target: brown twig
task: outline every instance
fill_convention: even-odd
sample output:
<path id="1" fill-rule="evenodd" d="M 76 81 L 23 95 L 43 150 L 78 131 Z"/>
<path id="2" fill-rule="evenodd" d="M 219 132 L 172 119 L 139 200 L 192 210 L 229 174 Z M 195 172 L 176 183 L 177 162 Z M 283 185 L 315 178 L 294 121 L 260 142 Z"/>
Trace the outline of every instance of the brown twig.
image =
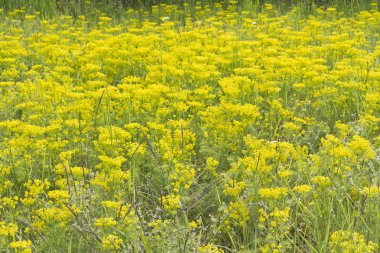
<path id="1" fill-rule="evenodd" d="M 77 215 L 73 210 L 68 204 L 69 203 L 64 202 L 63 203 L 66 207 L 72 214 L 74 217 L 74 218 L 80 226 L 80 227 L 74 225 L 72 226 L 80 232 L 80 233 L 86 240 L 87 242 L 87 238 L 83 232 L 85 232 L 93 235 L 98 242 L 102 243 L 102 241 L 101 239 L 95 232 L 84 228 L 83 224 Z"/>
<path id="2" fill-rule="evenodd" d="M 41 232 L 40 232 L 33 226 L 27 222 L 19 218 L 16 218 L 15 220 L 20 222 L 22 223 L 35 232 L 45 241 L 46 239 L 42 234 Z"/>

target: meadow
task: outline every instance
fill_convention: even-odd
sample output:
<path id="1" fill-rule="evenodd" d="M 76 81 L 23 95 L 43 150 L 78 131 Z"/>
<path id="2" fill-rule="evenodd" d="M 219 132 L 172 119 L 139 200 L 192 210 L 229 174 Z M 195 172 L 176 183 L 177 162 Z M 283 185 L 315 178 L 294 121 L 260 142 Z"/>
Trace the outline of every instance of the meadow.
<path id="1" fill-rule="evenodd" d="M 74 1 L 83 7 L 62 9 L 34 1 L 20 0 L 21 6 L 12 6 L 13 1 L 0 1 L 0 252 L 121 252 L 278 253 L 282 252 L 319 253 L 374 253 L 380 251 L 380 15 L 378 2 L 354 1 L 337 1 L 327 6 L 319 6 L 315 3 L 287 5 L 252 2 L 184 2 L 182 6 L 162 3 L 147 9 L 138 6 L 110 11 L 89 1 Z"/>

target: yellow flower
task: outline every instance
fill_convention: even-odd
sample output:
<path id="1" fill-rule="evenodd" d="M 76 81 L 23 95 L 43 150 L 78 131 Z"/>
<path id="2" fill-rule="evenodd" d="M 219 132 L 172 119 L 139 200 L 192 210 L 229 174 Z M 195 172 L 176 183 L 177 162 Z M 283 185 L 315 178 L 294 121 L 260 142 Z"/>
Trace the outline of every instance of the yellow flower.
<path id="1" fill-rule="evenodd" d="M 123 242 L 118 236 L 110 234 L 108 234 L 102 238 L 102 245 L 103 249 L 108 250 L 119 250 Z"/>
<path id="2" fill-rule="evenodd" d="M 371 241 L 367 241 L 364 236 L 356 232 L 351 233 L 353 232 L 339 230 L 332 233 L 330 236 L 329 246 L 330 252 L 336 253 L 341 252 L 347 252 L 368 253 L 372 253 L 377 252 L 378 246 L 377 244 Z"/>
<path id="3" fill-rule="evenodd" d="M 246 185 L 244 181 L 241 181 L 239 182 L 233 179 L 229 179 L 228 183 L 226 185 L 225 183 L 225 188 L 223 192 L 228 195 L 237 197 L 238 196 L 239 196 L 244 189 L 245 189 Z"/>
<path id="4" fill-rule="evenodd" d="M 210 243 L 208 244 L 203 246 L 199 246 L 197 249 L 197 252 L 202 253 L 222 253 L 225 251 L 222 249 L 217 247 L 216 245 Z"/>
<path id="5" fill-rule="evenodd" d="M 229 203 L 228 208 L 229 213 L 229 217 L 236 222 L 238 226 L 242 226 L 247 222 L 250 220 L 250 213 L 246 203 L 242 202 L 243 201 L 239 201 L 237 202 L 233 202 Z"/>
<path id="6" fill-rule="evenodd" d="M 368 196 L 369 198 L 373 197 L 377 197 L 380 193 L 380 187 L 378 186 L 371 186 L 369 187 L 364 187 L 361 192 L 364 195 Z"/>
<path id="7" fill-rule="evenodd" d="M 294 190 L 295 191 L 302 194 L 305 194 L 312 190 L 312 186 L 304 184 L 305 185 L 300 185 L 296 186 L 293 188 Z"/>
<path id="8" fill-rule="evenodd" d="M 312 178 L 311 181 L 316 184 L 320 186 L 320 187 L 324 187 L 329 186 L 331 185 L 331 181 L 329 177 L 321 176 L 316 176 Z"/>
<path id="9" fill-rule="evenodd" d="M 58 201 L 62 201 L 66 200 L 70 198 L 69 192 L 66 190 L 51 190 L 53 191 L 49 191 L 48 194 L 49 198 L 54 199 Z"/>
<path id="10" fill-rule="evenodd" d="M 32 244 L 33 243 L 29 240 L 25 241 L 15 241 L 10 243 L 9 246 L 10 247 L 16 249 L 22 249 L 30 247 Z"/>
<path id="11" fill-rule="evenodd" d="M 188 227 L 192 229 L 195 229 L 199 226 L 198 225 L 196 221 L 192 221 L 188 223 Z"/>
<path id="12" fill-rule="evenodd" d="M 4 222 L 0 222 L 0 236 L 11 236 L 11 237 L 15 236 L 15 235 L 18 230 L 18 226 L 15 224 L 11 223 L 5 224 Z"/>
<path id="13" fill-rule="evenodd" d="M 365 158 L 374 158 L 375 154 L 374 150 L 371 147 L 371 145 L 369 141 L 357 135 L 356 134 L 348 144 L 347 143 L 348 146 L 355 155 L 364 157 Z"/>
<path id="14" fill-rule="evenodd" d="M 288 192 L 289 189 L 285 187 L 275 187 L 271 188 L 263 188 L 259 189 L 259 193 L 260 197 L 270 199 L 274 199 L 276 200 L 280 198 L 281 197 L 285 196 Z"/>
<path id="15" fill-rule="evenodd" d="M 101 227 L 108 227 L 115 226 L 117 223 L 114 219 L 113 217 L 107 217 L 103 218 L 100 218 L 95 221 L 94 226 Z"/>
<path id="16" fill-rule="evenodd" d="M 172 195 L 163 196 L 162 199 L 163 205 L 165 209 L 165 210 L 169 211 L 172 215 L 175 215 L 177 213 L 177 209 L 178 209 L 181 207 L 180 202 L 180 197 L 179 195 L 175 195 L 171 194 Z"/>

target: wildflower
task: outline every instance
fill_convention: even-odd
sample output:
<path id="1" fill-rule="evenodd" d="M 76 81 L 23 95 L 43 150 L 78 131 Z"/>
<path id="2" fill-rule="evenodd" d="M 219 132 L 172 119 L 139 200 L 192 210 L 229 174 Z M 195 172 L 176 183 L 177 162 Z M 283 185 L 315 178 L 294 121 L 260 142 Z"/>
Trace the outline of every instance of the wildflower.
<path id="1" fill-rule="evenodd" d="M 291 122 L 286 122 L 283 126 L 284 128 L 292 131 L 298 131 L 302 128 L 299 126 L 298 126 Z"/>
<path id="2" fill-rule="evenodd" d="M 378 186 L 372 186 L 368 187 L 364 187 L 361 192 L 364 195 L 368 196 L 370 198 L 378 196 L 380 193 L 380 187 Z"/>
<path id="3" fill-rule="evenodd" d="M 229 203 L 228 207 L 229 217 L 233 220 L 239 225 L 237 226 L 242 226 L 247 222 L 250 220 L 250 214 L 246 204 L 244 202 L 240 201 L 236 202 L 233 202 Z"/>
<path id="4" fill-rule="evenodd" d="M 316 176 L 312 178 L 311 181 L 316 184 L 320 186 L 320 187 L 324 187 L 329 186 L 331 185 L 331 181 L 329 177 L 321 176 Z"/>
<path id="5" fill-rule="evenodd" d="M 188 227 L 192 229 L 196 229 L 198 226 L 197 222 L 195 221 L 191 221 L 190 223 L 189 221 Z"/>
<path id="6" fill-rule="evenodd" d="M 162 199 L 163 205 L 165 209 L 165 210 L 169 211 L 172 215 L 175 215 L 177 213 L 177 209 L 178 209 L 181 207 L 180 202 L 180 197 L 179 195 L 175 195 L 171 194 L 172 195 L 163 196 Z"/>
<path id="7" fill-rule="evenodd" d="M 98 227 L 109 227 L 114 226 L 118 223 L 113 219 L 115 218 L 110 217 L 106 217 L 104 218 L 100 218 L 95 221 L 94 225 Z"/>
<path id="8" fill-rule="evenodd" d="M 305 194 L 312 190 L 312 186 L 304 184 L 305 185 L 300 185 L 296 186 L 293 188 L 294 190 L 295 191 L 302 194 Z"/>
<path id="9" fill-rule="evenodd" d="M 212 157 L 208 157 L 206 160 L 207 169 L 211 172 L 213 176 L 217 176 L 218 174 L 216 173 L 216 169 L 219 164 L 219 162 L 213 158 Z"/>
<path id="10" fill-rule="evenodd" d="M 201 246 L 197 248 L 197 252 L 202 253 L 221 253 L 225 252 L 220 248 L 219 249 L 216 245 L 209 243 L 209 244 L 202 246 Z"/>
<path id="11" fill-rule="evenodd" d="M 357 135 L 356 134 L 348 144 L 348 146 L 351 150 L 356 156 L 361 156 L 365 158 L 374 158 L 375 154 L 372 148 L 371 147 L 370 142 L 361 137 Z"/>
<path id="12" fill-rule="evenodd" d="M 0 236 L 11 236 L 11 237 L 15 236 L 15 235 L 18 230 L 18 226 L 15 224 L 11 223 L 5 224 L 4 222 L 0 222 Z"/>
<path id="13" fill-rule="evenodd" d="M 123 242 L 118 236 L 110 234 L 108 234 L 102 238 L 102 245 L 103 249 L 108 250 L 119 250 Z"/>
<path id="14" fill-rule="evenodd" d="M 111 21 L 112 19 L 113 18 L 102 16 L 104 17 L 99 17 L 99 21 L 104 21 L 102 22 L 107 21 Z"/>
<path id="15" fill-rule="evenodd" d="M 55 199 L 59 201 L 63 201 L 69 198 L 70 198 L 69 192 L 65 190 L 51 190 L 53 191 L 49 191 L 48 194 L 49 198 Z"/>
<path id="16" fill-rule="evenodd" d="M 9 246 L 10 248 L 17 249 L 25 249 L 31 246 L 32 244 L 33 243 L 29 240 L 25 240 L 27 241 L 15 241 L 10 243 Z M 26 252 L 28 251 L 24 251 L 22 252 Z"/>
<path id="17" fill-rule="evenodd" d="M 259 189 L 259 193 L 260 197 L 270 199 L 274 199 L 276 200 L 280 198 L 281 197 L 285 196 L 288 192 L 288 188 L 284 187 L 275 187 L 271 188 L 263 188 Z"/>
<path id="18" fill-rule="evenodd" d="M 278 171 L 278 176 L 282 179 L 286 178 L 290 176 L 294 175 L 294 172 L 293 172 L 289 170 L 282 170 Z"/>
<path id="19" fill-rule="evenodd" d="M 356 232 L 352 232 L 340 230 L 334 232 L 330 235 L 329 248 L 330 252 L 348 252 L 369 253 L 373 253 L 377 251 L 378 245 L 370 241 L 367 242 L 363 235 Z"/>
<path id="20" fill-rule="evenodd" d="M 235 196 L 235 197 L 239 196 L 241 192 L 245 189 L 246 185 L 244 181 L 237 182 L 236 180 L 232 179 L 230 179 L 226 185 L 225 183 L 225 186 L 224 193 L 231 196 Z"/>

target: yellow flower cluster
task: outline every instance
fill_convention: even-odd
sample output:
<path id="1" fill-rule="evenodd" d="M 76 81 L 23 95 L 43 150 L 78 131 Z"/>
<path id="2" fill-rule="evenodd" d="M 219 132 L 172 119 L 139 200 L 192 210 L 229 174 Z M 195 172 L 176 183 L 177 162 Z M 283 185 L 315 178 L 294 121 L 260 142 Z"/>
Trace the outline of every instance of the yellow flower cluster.
<path id="1" fill-rule="evenodd" d="M 313 189 L 312 186 L 305 184 L 304 185 L 300 185 L 296 186 L 293 188 L 294 190 L 295 191 L 302 194 L 306 194 L 307 193 Z"/>
<path id="2" fill-rule="evenodd" d="M 175 164 L 174 172 L 168 177 L 172 180 L 173 192 L 178 193 L 181 189 L 188 190 L 192 184 L 195 176 L 196 176 L 196 172 L 194 168 L 192 168 L 188 165 L 179 164 Z"/>
<path id="3" fill-rule="evenodd" d="M 15 236 L 16 233 L 18 229 L 18 226 L 15 224 L 11 223 L 5 224 L 4 222 L 0 222 L 0 235 L 3 236 L 11 236 L 11 237 Z"/>
<path id="4" fill-rule="evenodd" d="M 272 188 L 261 188 L 258 193 L 260 196 L 261 197 L 265 199 L 272 199 L 276 200 L 284 196 L 288 193 L 289 189 L 285 187 L 276 187 Z"/>
<path id="5" fill-rule="evenodd" d="M 208 245 L 201 246 L 197 248 L 197 252 L 202 253 L 222 253 L 225 251 L 222 249 L 217 247 L 216 245 L 212 244 L 206 244 Z"/>
<path id="6" fill-rule="evenodd" d="M 102 239 L 102 245 L 103 249 L 110 250 L 115 250 L 115 251 L 120 249 L 121 245 L 123 242 L 119 237 L 115 235 L 110 234 L 105 236 Z"/>
<path id="7" fill-rule="evenodd" d="M 101 227 L 111 227 L 116 225 L 117 223 L 114 219 L 113 217 L 107 217 L 105 218 L 101 218 L 96 220 L 94 224 L 94 226 Z"/>
<path id="8" fill-rule="evenodd" d="M 14 250 L 19 250 L 19 252 L 24 253 L 30 253 L 33 251 L 30 248 L 30 247 L 32 244 L 33 243 L 29 240 L 25 240 L 27 241 L 15 241 L 10 243 L 9 246 L 11 248 L 16 249 Z"/>
<path id="9" fill-rule="evenodd" d="M 372 197 L 377 197 L 380 193 L 380 187 L 378 186 L 372 186 L 368 187 L 364 187 L 361 192 L 365 195 L 371 198 Z"/>
<path id="10" fill-rule="evenodd" d="M 176 214 L 178 209 L 181 207 L 180 202 L 180 196 L 178 195 L 168 195 L 162 197 L 163 207 L 167 210 L 173 215 L 175 215 Z"/>
<path id="11" fill-rule="evenodd" d="M 238 226 L 242 227 L 243 226 L 250 220 L 250 215 L 249 210 L 247 206 L 244 202 L 240 201 L 238 202 L 233 202 L 229 203 L 228 208 L 228 215 L 231 221 L 232 220 Z M 228 229 L 232 228 L 228 225 L 230 224 L 229 220 L 227 220 L 226 219 L 225 224 L 229 226 L 227 227 Z"/>
<path id="12" fill-rule="evenodd" d="M 345 231 L 339 230 L 341 231 L 336 231 L 331 234 L 329 244 L 329 248 L 330 252 L 347 252 L 368 253 L 372 253 L 377 252 L 378 246 L 377 244 L 371 241 L 367 241 L 364 236 L 356 232 Z"/>
<path id="13" fill-rule="evenodd" d="M 239 196 L 241 193 L 246 187 L 246 185 L 244 181 L 239 182 L 235 182 L 237 181 L 233 179 L 229 179 L 228 183 L 225 184 L 225 186 L 224 193 L 231 196 Z"/>
<path id="14" fill-rule="evenodd" d="M 271 212 L 266 211 L 262 208 L 259 209 L 259 224 L 258 228 L 263 231 L 264 238 L 263 242 L 264 242 L 260 248 L 260 252 L 285 252 L 289 245 L 286 240 L 290 230 L 288 223 L 290 215 L 290 209 L 291 208 L 287 207 L 283 210 L 279 210 L 281 209 L 276 208 Z"/>
<path id="15" fill-rule="evenodd" d="M 329 177 L 323 176 L 316 176 L 311 179 L 311 181 L 321 187 L 325 187 L 331 185 L 331 181 Z"/>

